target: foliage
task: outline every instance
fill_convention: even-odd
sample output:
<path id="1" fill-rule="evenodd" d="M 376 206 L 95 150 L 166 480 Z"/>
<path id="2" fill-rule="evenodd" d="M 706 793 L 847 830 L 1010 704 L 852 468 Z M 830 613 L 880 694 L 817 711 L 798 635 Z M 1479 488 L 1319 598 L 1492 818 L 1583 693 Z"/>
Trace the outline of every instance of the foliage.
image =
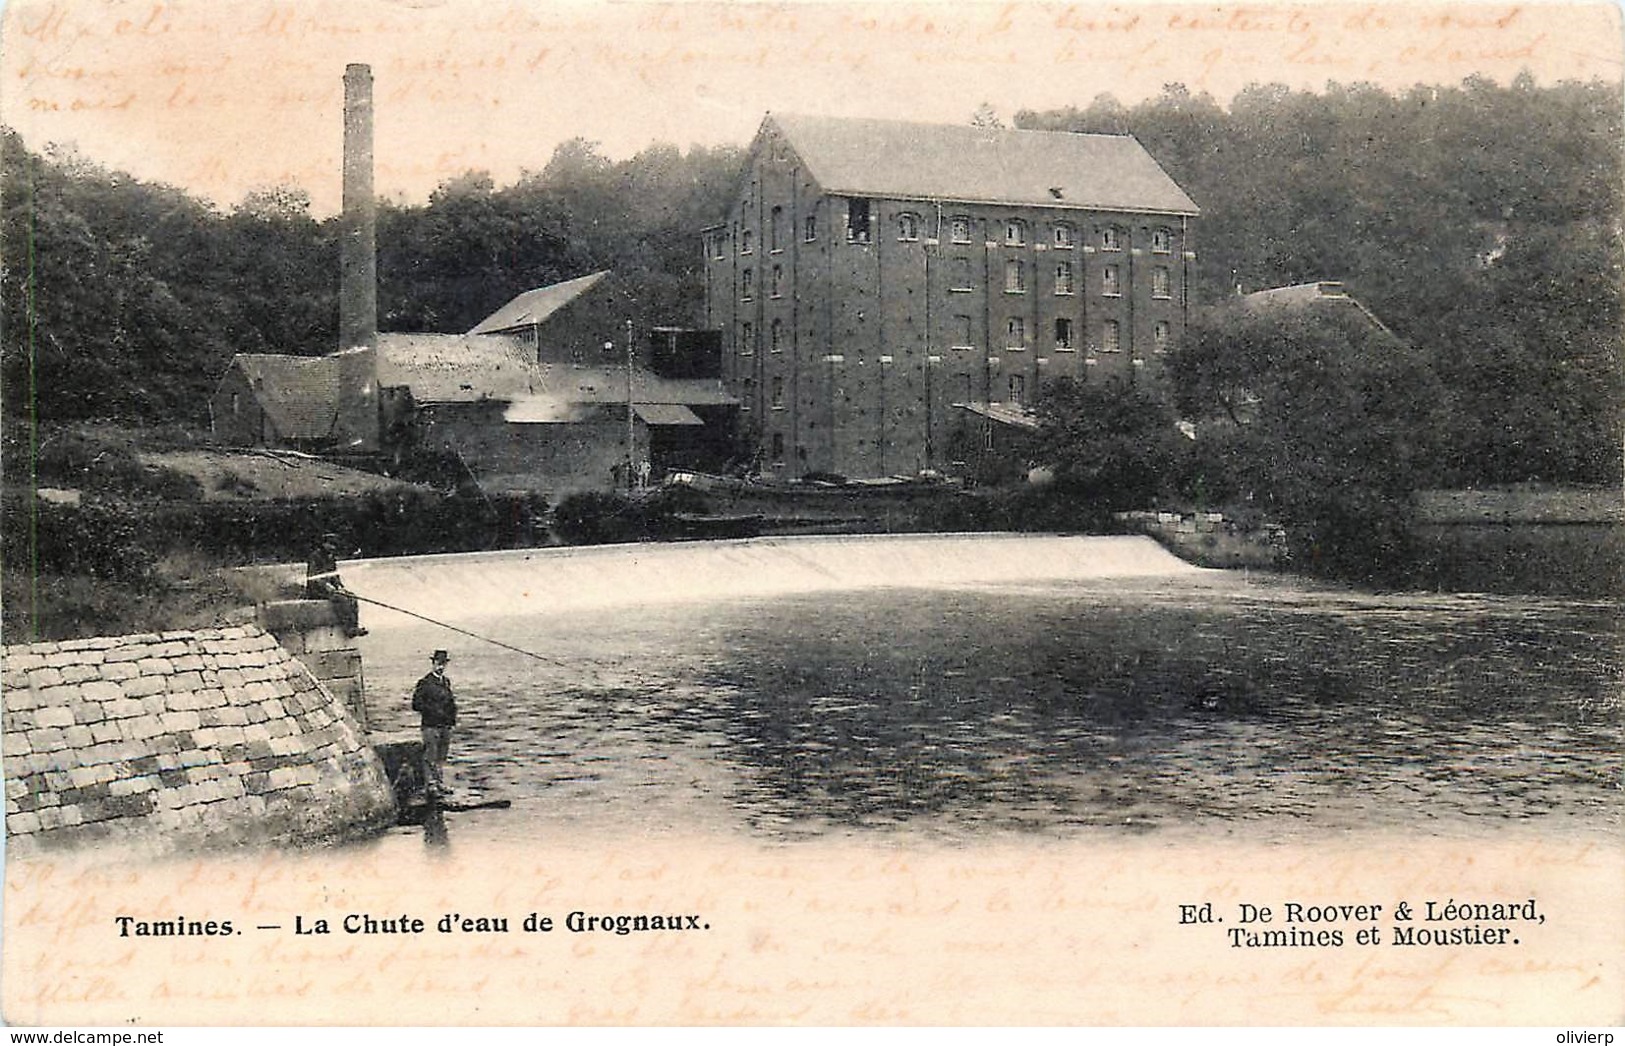
<path id="1" fill-rule="evenodd" d="M 1458 485 L 1526 481 L 1619 483 L 1622 438 L 1621 295 L 1621 107 L 1616 86 L 1595 82 L 1538 87 L 1526 76 L 1505 87 L 1480 78 L 1390 93 L 1366 84 L 1330 84 L 1318 94 L 1266 84 L 1248 86 L 1225 105 L 1177 84 L 1131 108 L 1104 94 L 1083 107 L 1016 114 L 1016 127 L 1134 134 L 1201 206 L 1192 294 L 1211 303 L 1244 289 L 1337 278 L 1414 346 L 1442 383 L 1434 421 L 1452 436 L 1435 449 L 1433 481 Z M 1 141 L 0 246 L 8 263 L 0 274 L 0 379 L 10 419 L 206 420 L 206 399 L 233 352 L 325 353 L 337 347 L 338 220 L 314 217 L 298 186 L 262 187 L 224 214 L 168 186 L 144 183 L 63 152 L 32 153 L 8 130 Z M 572 139 L 510 187 L 476 171 L 445 182 L 424 205 L 381 205 L 379 217 L 380 318 L 385 330 L 464 331 L 520 291 L 605 268 L 617 277 L 594 295 L 594 314 L 640 327 L 702 321 L 698 231 L 724 215 L 743 153 L 738 147 L 679 149 L 659 143 L 622 162 L 608 159 L 591 140 Z"/>
<path id="2" fill-rule="evenodd" d="M 1175 415 L 1166 400 L 1141 386 L 1117 380 L 1091 385 L 1063 379 L 1046 388 L 1036 408 L 1043 425 L 1034 449 L 1034 459 L 1054 471 L 1054 493 L 1103 516 L 1109 512 L 1148 507 L 1171 489 L 1187 456 L 1186 439 L 1178 432 Z"/>
<path id="3" fill-rule="evenodd" d="M 1134 134 L 1203 208 L 1195 229 L 1201 248 L 1193 291 L 1210 302 L 1243 291 L 1321 279 L 1343 280 L 1356 296 L 1432 361 L 1444 386 L 1442 419 L 1453 439 L 1439 448 L 1439 482 L 1460 485 L 1533 480 L 1620 483 L 1622 377 L 1618 338 L 1621 319 L 1621 108 L 1617 85 L 1572 82 L 1539 89 L 1526 75 L 1505 87 L 1475 76 L 1454 87 L 1421 84 L 1397 95 L 1366 84 L 1330 84 L 1319 94 L 1266 84 L 1246 87 L 1226 108 L 1177 84 L 1131 109 L 1104 95 L 1086 107 L 1017 114 L 1018 127 Z"/>
<path id="4" fill-rule="evenodd" d="M 1292 553 L 1301 569 L 1370 582 L 1388 581 L 1387 571 L 1403 569 L 1410 494 L 1438 482 L 1442 389 L 1425 356 L 1367 320 L 1357 309 L 1321 306 L 1261 310 L 1235 304 L 1211 310 L 1191 327 L 1169 365 L 1182 415 L 1196 422 L 1197 452 L 1185 486 L 1249 500 L 1287 526 Z"/>

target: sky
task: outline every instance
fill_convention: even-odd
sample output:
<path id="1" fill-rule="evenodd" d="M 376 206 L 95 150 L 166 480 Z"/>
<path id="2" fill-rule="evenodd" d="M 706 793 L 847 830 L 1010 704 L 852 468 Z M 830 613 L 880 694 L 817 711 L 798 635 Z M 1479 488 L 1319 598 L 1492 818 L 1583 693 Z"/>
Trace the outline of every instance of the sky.
<path id="1" fill-rule="evenodd" d="M 1232 6 L 1126 3 L 661 3 L 615 0 L 10 0 L 0 18 L 0 118 L 36 150 L 55 142 L 98 164 L 175 185 L 228 209 L 251 190 L 294 184 L 308 191 L 318 216 L 338 209 L 345 63 L 370 63 L 375 79 L 377 192 L 384 198 L 420 203 L 437 184 L 471 170 L 489 171 L 500 186 L 544 165 L 559 142 L 582 136 L 618 160 L 661 140 L 681 146 L 746 144 L 766 111 L 962 122 L 984 101 L 1007 119 L 1020 110 L 1085 104 L 1103 92 L 1132 104 L 1177 81 L 1226 103 L 1249 82 L 1277 82 L 1318 91 L 1329 81 L 1375 83 L 1397 91 L 1418 83 L 1454 84 L 1473 74 L 1505 82 L 1526 69 L 1540 81 L 1622 77 L 1621 17 L 1613 3 L 1299 4 Z"/>

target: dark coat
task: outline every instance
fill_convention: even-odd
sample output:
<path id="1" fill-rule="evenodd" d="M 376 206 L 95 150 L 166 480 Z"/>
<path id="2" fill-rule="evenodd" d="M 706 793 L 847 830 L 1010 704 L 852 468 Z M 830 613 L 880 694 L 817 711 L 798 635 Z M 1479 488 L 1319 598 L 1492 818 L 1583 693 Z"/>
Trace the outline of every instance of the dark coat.
<path id="1" fill-rule="evenodd" d="M 416 685 L 412 700 L 412 708 L 421 714 L 423 727 L 449 727 L 455 724 L 457 715 L 456 702 L 449 678 L 441 677 L 432 672 L 420 679 Z"/>

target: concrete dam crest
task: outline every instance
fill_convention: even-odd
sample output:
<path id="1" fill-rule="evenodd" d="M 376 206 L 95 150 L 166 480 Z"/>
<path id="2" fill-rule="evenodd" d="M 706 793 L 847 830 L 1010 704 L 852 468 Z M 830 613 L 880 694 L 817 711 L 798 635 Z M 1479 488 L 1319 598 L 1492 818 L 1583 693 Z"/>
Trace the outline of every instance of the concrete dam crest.
<path id="1" fill-rule="evenodd" d="M 1156 578 L 1210 573 L 1184 562 L 1147 537 L 988 534 L 772 537 L 730 541 L 590 546 L 360 560 L 341 564 L 346 585 L 363 597 L 444 620 L 555 613 L 628 604 L 655 604 L 839 590 L 1122 578 Z M 368 627 L 402 626 L 412 619 L 370 604 L 363 612 Z"/>

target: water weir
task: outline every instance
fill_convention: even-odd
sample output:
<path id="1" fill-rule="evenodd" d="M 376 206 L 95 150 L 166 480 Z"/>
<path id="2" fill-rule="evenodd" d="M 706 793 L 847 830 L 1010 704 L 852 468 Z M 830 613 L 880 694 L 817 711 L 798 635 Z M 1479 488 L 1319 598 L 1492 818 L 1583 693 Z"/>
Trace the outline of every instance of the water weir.
<path id="1" fill-rule="evenodd" d="M 653 604 L 837 590 L 1191 575 L 1207 573 L 1175 557 L 1148 537 L 987 534 L 948 535 L 800 536 L 689 543 L 614 545 L 405 557 L 347 562 L 342 566 L 346 585 L 364 597 L 450 622 L 483 617 L 557 613 L 614 605 Z M 363 612 L 369 628 L 407 624 L 406 616 L 369 604 Z"/>

